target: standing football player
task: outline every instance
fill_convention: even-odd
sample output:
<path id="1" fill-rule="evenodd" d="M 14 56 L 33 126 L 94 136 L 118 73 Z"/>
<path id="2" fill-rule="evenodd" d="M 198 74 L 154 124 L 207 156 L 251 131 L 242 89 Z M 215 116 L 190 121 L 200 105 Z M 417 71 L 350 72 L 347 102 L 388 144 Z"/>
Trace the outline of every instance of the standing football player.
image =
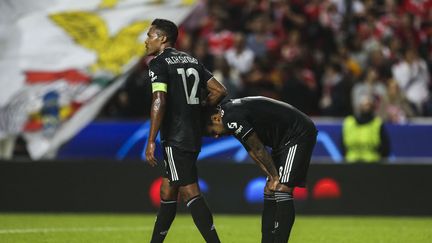
<path id="1" fill-rule="evenodd" d="M 220 242 L 213 221 L 212 214 L 201 193 L 198 184 L 196 162 L 201 146 L 202 131 L 201 126 L 203 105 L 213 106 L 219 103 L 227 94 L 224 86 L 216 80 L 208 70 L 195 58 L 173 48 L 178 34 L 178 28 L 173 22 L 163 19 L 155 19 L 152 23 L 145 42 L 147 54 L 156 56 L 149 63 L 149 74 L 152 84 L 151 124 L 146 151 L 146 158 L 151 166 L 157 166 L 157 161 L 154 155 L 156 147 L 155 141 L 158 131 L 161 130 L 161 140 L 165 165 L 165 173 L 160 190 L 161 204 L 154 227 L 151 242 L 163 242 L 174 218 L 176 213 L 178 194 L 185 201 L 192 215 L 195 224 L 206 242 Z"/>
<path id="2" fill-rule="evenodd" d="M 268 180 L 264 192 L 264 206 L 262 214 L 262 243 L 268 243 L 272 242 L 283 243 L 288 242 L 291 229 L 294 223 L 295 215 L 293 200 L 293 191 L 296 186 L 304 187 L 313 149 L 316 143 L 317 130 L 312 120 L 306 115 L 287 103 L 264 97 L 247 97 L 239 99 L 234 99 L 224 103 L 210 114 L 207 127 L 207 133 L 216 137 L 223 135 L 234 135 L 243 145 L 247 150 L 249 154 L 268 176 Z M 267 152 L 266 146 L 271 148 L 271 154 Z M 276 167 L 279 173 L 277 177 Z"/>

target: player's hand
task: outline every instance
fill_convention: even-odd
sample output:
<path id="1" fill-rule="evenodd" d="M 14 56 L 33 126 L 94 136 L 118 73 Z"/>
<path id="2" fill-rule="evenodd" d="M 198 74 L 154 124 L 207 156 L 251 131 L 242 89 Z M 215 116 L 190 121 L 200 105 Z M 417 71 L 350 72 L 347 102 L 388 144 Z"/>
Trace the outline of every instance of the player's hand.
<path id="1" fill-rule="evenodd" d="M 267 189 L 271 191 L 275 191 L 277 187 L 279 184 L 279 177 L 269 177 L 271 178 L 267 181 L 266 185 Z"/>
<path id="2" fill-rule="evenodd" d="M 156 147 L 156 146 L 155 142 L 148 142 L 148 144 L 146 148 L 145 155 L 146 153 L 146 159 L 151 166 L 153 167 L 157 165 L 157 161 L 154 155 Z"/>

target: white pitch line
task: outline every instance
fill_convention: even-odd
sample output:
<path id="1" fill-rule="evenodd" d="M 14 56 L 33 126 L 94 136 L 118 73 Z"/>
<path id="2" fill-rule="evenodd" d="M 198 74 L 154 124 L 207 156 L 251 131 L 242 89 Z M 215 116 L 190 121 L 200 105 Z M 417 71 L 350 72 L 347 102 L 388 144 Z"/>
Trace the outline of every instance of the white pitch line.
<path id="1" fill-rule="evenodd" d="M 82 227 L 59 228 L 30 228 L 0 229 L 0 234 L 17 234 L 38 233 L 45 233 L 68 232 L 100 232 L 123 231 L 143 231 L 152 230 L 153 227 L 148 226 L 150 227 L 86 227 L 88 228 Z"/>
<path id="2" fill-rule="evenodd" d="M 42 233 L 48 233 L 71 232 L 104 232 L 127 231 L 149 231 L 153 230 L 153 226 L 142 226 L 138 227 L 78 227 L 56 228 L 18 228 L 4 229 L 0 229 L 0 234 L 21 234 Z M 188 229 L 188 230 L 196 228 L 194 225 L 177 225 L 173 227 L 172 226 L 172 230 L 184 229 Z M 216 228 L 224 228 L 222 225 Z"/>

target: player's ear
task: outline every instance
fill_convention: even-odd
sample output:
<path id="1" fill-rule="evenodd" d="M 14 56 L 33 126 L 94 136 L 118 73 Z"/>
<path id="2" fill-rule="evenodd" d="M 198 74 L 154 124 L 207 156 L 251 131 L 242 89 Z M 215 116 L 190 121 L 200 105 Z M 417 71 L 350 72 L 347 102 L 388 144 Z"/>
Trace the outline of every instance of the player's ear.
<path id="1" fill-rule="evenodd" d="M 162 43 L 166 43 L 167 41 L 167 37 L 164 35 L 161 36 L 161 41 Z"/>

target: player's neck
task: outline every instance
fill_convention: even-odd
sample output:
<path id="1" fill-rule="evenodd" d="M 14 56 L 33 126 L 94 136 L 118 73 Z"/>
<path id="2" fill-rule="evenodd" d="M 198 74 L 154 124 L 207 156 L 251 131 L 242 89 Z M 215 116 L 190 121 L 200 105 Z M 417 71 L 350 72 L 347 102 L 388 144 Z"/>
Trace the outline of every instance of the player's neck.
<path id="1" fill-rule="evenodd" d="M 167 45 L 162 45 L 160 49 L 160 50 L 157 55 L 159 55 L 163 53 L 166 49 L 173 48 L 171 45 L 165 44 Z"/>

